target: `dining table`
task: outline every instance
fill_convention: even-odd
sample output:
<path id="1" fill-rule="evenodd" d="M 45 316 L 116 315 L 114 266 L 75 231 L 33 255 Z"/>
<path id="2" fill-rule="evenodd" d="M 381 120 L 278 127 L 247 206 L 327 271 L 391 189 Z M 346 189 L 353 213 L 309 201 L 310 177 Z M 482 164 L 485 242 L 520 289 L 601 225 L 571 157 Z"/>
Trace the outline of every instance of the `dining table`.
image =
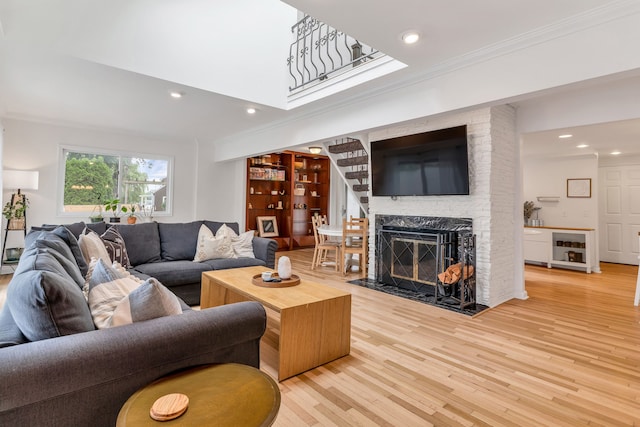
<path id="1" fill-rule="evenodd" d="M 333 237 L 342 237 L 343 229 L 342 231 L 342 226 L 321 225 L 321 226 L 317 228 L 318 233 L 326 236 Z"/>
<path id="2" fill-rule="evenodd" d="M 342 239 L 343 231 L 342 226 L 335 226 L 324 224 L 317 228 L 317 233 L 326 236 L 330 238 L 330 240 L 336 240 L 341 241 Z M 359 266 L 359 262 L 357 261 L 354 262 L 352 254 L 346 254 L 343 263 L 344 267 L 347 271 L 351 270 L 355 266 Z M 323 262 L 322 265 L 335 265 L 331 262 Z M 350 243 L 350 238 L 348 238 L 346 244 L 349 245 Z"/>

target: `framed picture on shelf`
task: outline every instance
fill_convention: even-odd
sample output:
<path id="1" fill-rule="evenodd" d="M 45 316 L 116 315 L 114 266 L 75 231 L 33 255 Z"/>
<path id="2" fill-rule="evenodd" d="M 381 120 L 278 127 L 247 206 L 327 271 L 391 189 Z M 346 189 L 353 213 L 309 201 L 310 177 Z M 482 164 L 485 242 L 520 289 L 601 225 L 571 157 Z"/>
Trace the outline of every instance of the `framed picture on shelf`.
<path id="1" fill-rule="evenodd" d="M 591 198 L 591 178 L 581 178 L 579 179 L 567 179 L 567 198 Z"/>
<path id="2" fill-rule="evenodd" d="M 257 216 L 257 222 L 259 234 L 260 237 L 275 237 L 279 236 L 276 216 Z"/>

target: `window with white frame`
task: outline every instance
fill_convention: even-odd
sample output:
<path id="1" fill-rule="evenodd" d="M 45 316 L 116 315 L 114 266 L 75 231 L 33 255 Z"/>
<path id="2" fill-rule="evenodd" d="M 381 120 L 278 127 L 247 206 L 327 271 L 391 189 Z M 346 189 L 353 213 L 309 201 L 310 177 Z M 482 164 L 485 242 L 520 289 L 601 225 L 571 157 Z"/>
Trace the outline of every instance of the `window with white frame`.
<path id="1" fill-rule="evenodd" d="M 172 159 L 155 155 L 109 152 L 73 147 L 62 147 L 61 158 L 61 169 L 64 173 L 62 181 L 62 214 L 87 213 L 91 216 L 102 216 L 104 204 L 117 199 L 130 211 L 133 206 L 137 214 L 147 216 L 154 214 L 171 214 L 171 190 Z"/>

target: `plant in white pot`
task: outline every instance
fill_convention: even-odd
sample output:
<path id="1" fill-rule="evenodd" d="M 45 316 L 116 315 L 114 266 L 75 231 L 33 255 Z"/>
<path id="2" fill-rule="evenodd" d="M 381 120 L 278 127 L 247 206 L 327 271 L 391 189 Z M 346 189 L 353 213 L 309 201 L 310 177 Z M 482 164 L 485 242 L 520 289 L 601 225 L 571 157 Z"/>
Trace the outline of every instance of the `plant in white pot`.
<path id="1" fill-rule="evenodd" d="M 137 215 L 143 223 L 144 222 L 152 222 L 153 220 L 154 206 L 144 205 L 140 205 L 139 208 L 140 213 Z"/>

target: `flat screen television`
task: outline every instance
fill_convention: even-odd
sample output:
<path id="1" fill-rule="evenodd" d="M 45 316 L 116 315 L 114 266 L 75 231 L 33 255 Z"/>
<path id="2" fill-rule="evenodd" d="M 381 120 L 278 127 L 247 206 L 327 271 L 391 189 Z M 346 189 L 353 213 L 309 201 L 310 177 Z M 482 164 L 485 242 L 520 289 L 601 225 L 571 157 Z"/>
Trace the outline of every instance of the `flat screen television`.
<path id="1" fill-rule="evenodd" d="M 447 195 L 469 195 L 467 135 L 466 125 L 371 142 L 372 188 L 372 196 L 424 196 Z"/>

